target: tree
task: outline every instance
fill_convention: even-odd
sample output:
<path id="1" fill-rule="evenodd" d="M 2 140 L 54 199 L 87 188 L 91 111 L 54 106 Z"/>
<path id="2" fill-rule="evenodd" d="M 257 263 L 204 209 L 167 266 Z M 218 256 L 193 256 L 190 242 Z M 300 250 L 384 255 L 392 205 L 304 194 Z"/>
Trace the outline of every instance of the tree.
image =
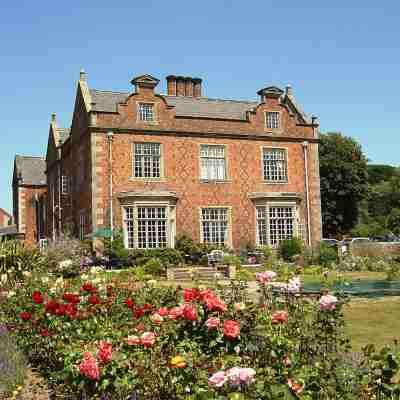
<path id="1" fill-rule="evenodd" d="M 393 208 L 387 219 L 387 225 L 390 230 L 396 235 L 400 235 L 400 209 L 398 208 Z"/>
<path id="2" fill-rule="evenodd" d="M 368 197 L 369 189 L 367 163 L 367 159 L 363 153 L 360 144 L 353 139 L 345 136 L 340 133 L 321 134 L 321 140 L 319 149 L 320 159 L 321 193 L 322 215 L 324 236 L 329 237 L 349 232 L 358 222 L 361 204 Z"/>

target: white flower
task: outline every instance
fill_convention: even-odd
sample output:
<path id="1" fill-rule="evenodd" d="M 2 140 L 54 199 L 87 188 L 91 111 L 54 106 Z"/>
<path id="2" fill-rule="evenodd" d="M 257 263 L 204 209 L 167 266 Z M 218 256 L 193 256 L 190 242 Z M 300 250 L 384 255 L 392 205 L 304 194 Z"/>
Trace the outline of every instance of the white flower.
<path id="1" fill-rule="evenodd" d="M 23 276 L 25 276 L 26 278 L 30 278 L 32 277 L 32 273 L 29 271 L 24 271 L 22 272 Z"/>
<path id="2" fill-rule="evenodd" d="M 10 298 L 16 295 L 15 291 L 10 291 L 7 293 L 7 297 Z"/>
<path id="3" fill-rule="evenodd" d="M 8 279 L 8 275 L 6 274 L 2 274 L 1 276 L 1 280 L 0 278 L 2 284 L 5 284 L 6 283 Z"/>
<path id="4" fill-rule="evenodd" d="M 41 280 L 43 284 L 47 284 L 49 281 L 49 277 L 42 277 Z"/>
<path id="5" fill-rule="evenodd" d="M 67 268 L 71 266 L 73 262 L 73 261 L 69 259 L 67 260 L 66 260 L 59 262 L 59 267 L 62 269 Z"/>
<path id="6" fill-rule="evenodd" d="M 150 279 L 147 283 L 150 285 L 156 285 L 157 283 L 157 281 L 153 279 L 151 281 Z"/>
<path id="7" fill-rule="evenodd" d="M 81 277 L 82 280 L 84 281 L 88 280 L 89 276 L 86 274 L 82 274 Z"/>

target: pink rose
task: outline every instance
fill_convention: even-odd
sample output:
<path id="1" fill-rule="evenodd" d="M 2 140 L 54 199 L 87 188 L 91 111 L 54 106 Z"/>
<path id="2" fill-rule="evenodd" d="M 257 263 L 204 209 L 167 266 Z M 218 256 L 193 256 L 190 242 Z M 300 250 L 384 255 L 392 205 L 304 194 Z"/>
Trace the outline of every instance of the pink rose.
<path id="1" fill-rule="evenodd" d="M 151 321 L 152 321 L 154 324 L 159 325 L 163 322 L 164 318 L 158 313 L 155 313 L 150 316 Z"/>
<path id="2" fill-rule="evenodd" d="M 152 332 L 146 332 L 142 334 L 141 339 L 141 343 L 143 346 L 148 348 L 153 346 L 155 342 L 155 334 Z"/>
<path id="3" fill-rule="evenodd" d="M 231 320 L 226 320 L 224 324 L 224 336 L 225 336 L 230 339 L 236 339 L 240 334 L 240 326 L 238 322 Z"/>
<path id="4" fill-rule="evenodd" d="M 297 395 L 299 395 L 303 392 L 304 388 L 304 384 L 301 384 L 297 382 L 292 379 L 288 379 L 287 383 L 289 387 L 292 391 L 294 393 Z"/>
<path id="5" fill-rule="evenodd" d="M 245 310 L 246 306 L 243 302 L 239 302 L 241 303 L 235 303 L 234 306 L 235 311 L 239 312 Z"/>
<path id="6" fill-rule="evenodd" d="M 141 340 L 138 336 L 134 335 L 129 335 L 131 336 L 128 336 L 126 340 L 128 345 L 136 345 L 141 344 Z"/>
<path id="7" fill-rule="evenodd" d="M 211 317 L 206 321 L 206 325 L 208 328 L 208 330 L 216 329 L 220 324 L 220 319 L 216 317 Z"/>
<path id="8" fill-rule="evenodd" d="M 89 379 L 94 380 L 98 380 L 100 377 L 100 371 L 97 359 L 89 352 L 85 352 L 83 361 L 80 364 L 78 368 L 79 368 L 80 373 Z"/>
<path id="9" fill-rule="evenodd" d="M 247 385 L 248 385 L 254 382 L 255 380 L 256 371 L 254 369 L 250 368 L 241 368 L 240 374 L 239 374 L 241 382 Z"/>
<path id="10" fill-rule="evenodd" d="M 170 319 L 176 320 L 181 318 L 182 316 L 183 318 L 183 306 L 179 306 L 181 307 L 174 307 L 169 310 L 169 314 L 168 315 Z"/>
<path id="11" fill-rule="evenodd" d="M 271 315 L 271 319 L 273 323 L 286 323 L 288 320 L 288 312 L 283 310 L 279 310 L 281 311 L 276 311 Z"/>
<path id="12" fill-rule="evenodd" d="M 230 384 L 233 386 L 239 386 L 241 383 L 240 375 L 241 371 L 241 368 L 236 367 L 232 367 L 234 368 L 231 368 L 226 371 L 226 375 L 228 379 Z"/>
<path id="13" fill-rule="evenodd" d="M 101 342 L 99 346 L 98 357 L 103 363 L 107 363 L 111 361 L 112 359 L 112 344 L 110 343 L 105 342 Z"/>
<path id="14" fill-rule="evenodd" d="M 167 308 L 165 307 L 160 307 L 158 310 L 158 314 L 163 317 L 164 317 L 168 316 L 169 312 Z"/>
<path id="15" fill-rule="evenodd" d="M 264 271 L 266 272 L 261 272 L 256 274 L 256 277 L 257 281 L 263 284 L 267 283 L 273 280 L 278 275 L 273 271 Z"/>
<path id="16" fill-rule="evenodd" d="M 183 314 L 185 319 L 191 321 L 196 321 L 198 318 L 197 313 L 197 309 L 195 305 L 193 304 L 186 304 L 183 309 Z"/>
<path id="17" fill-rule="evenodd" d="M 338 300 L 335 296 L 331 295 L 325 295 L 320 298 L 319 303 L 321 310 L 327 310 L 331 311 L 335 309 L 336 308 L 336 304 Z"/>
<path id="18" fill-rule="evenodd" d="M 208 381 L 210 386 L 218 387 L 222 387 L 225 383 L 227 379 L 227 378 L 224 371 L 220 371 L 215 373 L 209 378 L 209 380 Z"/>

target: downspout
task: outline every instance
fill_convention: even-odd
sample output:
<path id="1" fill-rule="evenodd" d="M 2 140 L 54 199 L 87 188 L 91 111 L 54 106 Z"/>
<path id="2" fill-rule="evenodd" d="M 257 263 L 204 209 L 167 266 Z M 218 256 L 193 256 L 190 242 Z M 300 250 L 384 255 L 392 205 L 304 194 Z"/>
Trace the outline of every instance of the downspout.
<path id="1" fill-rule="evenodd" d="M 308 167 L 308 141 L 304 141 L 302 144 L 303 148 L 304 158 L 305 182 L 306 196 L 307 220 L 307 241 L 309 246 L 311 246 L 311 230 L 310 221 L 311 223 L 310 212 L 309 191 Z"/>
<path id="2" fill-rule="evenodd" d="M 113 137 L 114 135 L 112 131 L 109 131 L 107 135 L 109 147 L 109 196 L 110 218 L 110 228 L 111 234 L 110 239 L 112 243 L 114 239 L 114 232 L 113 211 L 113 162 L 112 158 L 113 156 L 112 149 Z"/>
<path id="3" fill-rule="evenodd" d="M 61 167 L 61 161 L 59 161 L 58 166 L 58 175 L 59 179 L 58 186 L 59 186 L 58 191 L 58 215 L 58 236 L 60 236 L 61 228 L 62 216 L 61 199 L 62 183 L 62 179 L 61 172 L 62 174 Z"/>

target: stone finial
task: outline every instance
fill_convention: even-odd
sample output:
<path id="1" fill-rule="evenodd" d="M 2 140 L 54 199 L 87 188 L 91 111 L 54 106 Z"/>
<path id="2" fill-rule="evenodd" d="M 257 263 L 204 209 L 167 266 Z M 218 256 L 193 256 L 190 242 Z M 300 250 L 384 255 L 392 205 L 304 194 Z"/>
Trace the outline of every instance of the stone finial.
<path id="1" fill-rule="evenodd" d="M 78 79 L 82 82 L 86 82 L 86 73 L 84 69 L 81 69 L 80 72 L 80 79 Z"/>
<path id="2" fill-rule="evenodd" d="M 293 90 L 291 85 L 289 83 L 286 87 L 286 95 L 289 96 L 293 96 Z"/>
<path id="3" fill-rule="evenodd" d="M 51 123 L 55 124 L 56 122 L 56 113 L 52 113 L 51 116 Z"/>

